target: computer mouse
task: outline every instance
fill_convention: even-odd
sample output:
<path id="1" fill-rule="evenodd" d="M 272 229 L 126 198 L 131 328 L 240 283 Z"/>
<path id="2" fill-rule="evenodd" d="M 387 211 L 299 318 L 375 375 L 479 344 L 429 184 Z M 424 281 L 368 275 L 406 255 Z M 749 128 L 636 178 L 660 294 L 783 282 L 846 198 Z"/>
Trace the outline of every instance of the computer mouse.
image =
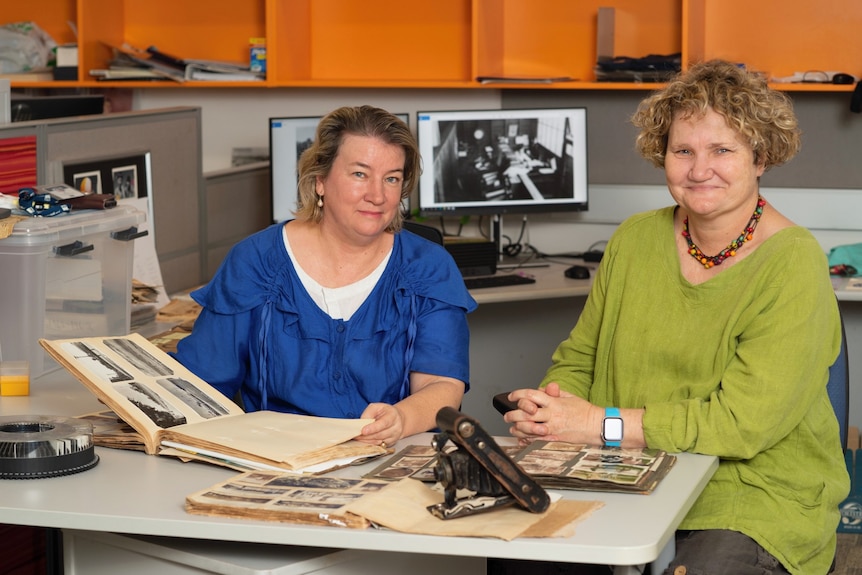
<path id="1" fill-rule="evenodd" d="M 589 279 L 590 275 L 590 270 L 586 266 L 580 265 L 573 265 L 564 270 L 564 275 L 569 278 L 576 279 Z"/>
<path id="2" fill-rule="evenodd" d="M 853 84 L 855 81 L 855 77 L 849 74 L 845 73 L 835 73 L 832 78 L 832 83 L 835 84 L 842 84 L 840 85 Z"/>

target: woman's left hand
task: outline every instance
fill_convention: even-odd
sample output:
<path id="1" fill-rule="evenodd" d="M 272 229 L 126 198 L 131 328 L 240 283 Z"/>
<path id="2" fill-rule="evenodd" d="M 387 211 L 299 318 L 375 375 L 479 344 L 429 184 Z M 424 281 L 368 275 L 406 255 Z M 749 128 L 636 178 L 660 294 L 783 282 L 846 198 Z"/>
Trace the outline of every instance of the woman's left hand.
<path id="1" fill-rule="evenodd" d="M 391 448 L 402 436 L 404 425 L 403 416 L 399 409 L 392 405 L 381 403 L 370 403 L 362 414 L 361 418 L 376 420 L 364 427 L 360 436 L 355 438 L 359 441 Z"/>

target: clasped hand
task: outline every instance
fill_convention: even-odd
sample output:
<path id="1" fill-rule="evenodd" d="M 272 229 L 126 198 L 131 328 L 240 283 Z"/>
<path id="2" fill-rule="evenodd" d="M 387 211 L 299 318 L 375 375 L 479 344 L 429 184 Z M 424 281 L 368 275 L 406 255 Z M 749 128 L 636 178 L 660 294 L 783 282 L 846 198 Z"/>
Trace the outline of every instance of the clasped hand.
<path id="1" fill-rule="evenodd" d="M 579 397 L 560 389 L 558 383 L 550 383 L 543 389 L 520 389 L 509 393 L 509 399 L 518 403 L 518 409 L 510 411 L 504 415 L 504 420 L 511 425 L 510 432 L 523 445 L 536 440 L 557 441 L 594 444 L 600 439 L 600 428 L 604 410 Z"/>

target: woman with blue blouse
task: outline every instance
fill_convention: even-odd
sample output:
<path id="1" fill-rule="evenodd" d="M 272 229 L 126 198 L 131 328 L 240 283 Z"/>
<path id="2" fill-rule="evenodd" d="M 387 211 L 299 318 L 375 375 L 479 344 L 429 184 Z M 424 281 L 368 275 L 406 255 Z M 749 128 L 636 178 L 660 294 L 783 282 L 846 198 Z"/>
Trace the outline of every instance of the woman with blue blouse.
<path id="1" fill-rule="evenodd" d="M 269 410 L 330 417 L 374 419 L 357 439 L 372 444 L 392 445 L 400 438 L 434 428 L 436 412 L 444 406 L 458 408 L 469 385 L 467 314 L 476 307 L 452 258 L 442 246 L 402 230 L 401 202 L 415 187 L 422 169 L 417 144 L 405 123 L 383 109 L 363 106 L 338 108 L 320 121 L 313 145 L 300 156 L 296 219 L 273 225 L 243 240 L 232 249 L 211 282 L 191 295 L 203 308 L 191 335 L 179 342 L 176 358 L 188 368 L 230 398 L 239 394 L 246 411 Z"/>

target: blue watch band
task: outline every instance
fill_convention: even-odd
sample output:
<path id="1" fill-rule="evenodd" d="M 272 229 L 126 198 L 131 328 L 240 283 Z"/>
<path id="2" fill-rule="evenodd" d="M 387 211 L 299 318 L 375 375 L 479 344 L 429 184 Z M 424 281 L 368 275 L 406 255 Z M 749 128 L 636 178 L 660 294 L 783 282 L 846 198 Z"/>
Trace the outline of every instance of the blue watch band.
<path id="1" fill-rule="evenodd" d="M 605 410 L 605 416 L 602 423 L 602 438 L 606 446 L 611 446 L 616 447 L 620 446 L 623 438 L 623 420 L 621 417 L 619 408 L 613 407 L 607 407 Z"/>

